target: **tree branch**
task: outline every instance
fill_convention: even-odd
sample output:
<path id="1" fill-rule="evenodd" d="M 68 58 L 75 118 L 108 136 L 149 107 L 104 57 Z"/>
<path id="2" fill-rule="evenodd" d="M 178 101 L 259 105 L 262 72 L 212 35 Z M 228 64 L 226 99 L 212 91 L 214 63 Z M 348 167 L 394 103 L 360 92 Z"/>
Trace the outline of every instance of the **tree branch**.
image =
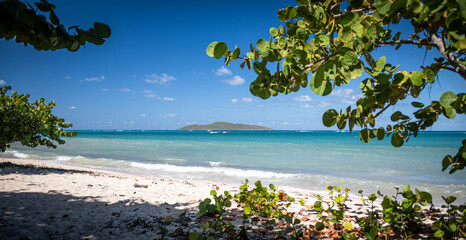
<path id="1" fill-rule="evenodd" d="M 372 5 L 366 8 L 356 9 L 355 9 L 348 11 L 344 12 L 346 13 L 347 12 L 357 13 L 364 12 L 368 11 L 373 10 L 376 8 L 375 5 Z M 331 19 L 334 19 L 342 16 L 345 13 L 340 13 L 342 14 L 337 14 L 332 16 Z"/>
<path id="2" fill-rule="evenodd" d="M 310 65 L 305 66 L 303 70 L 305 71 L 306 70 L 319 63 L 323 61 L 327 61 L 329 58 L 333 57 L 339 53 L 337 52 L 335 52 L 315 62 L 308 64 Z"/>
<path id="3" fill-rule="evenodd" d="M 452 52 L 447 52 L 446 49 L 444 40 L 436 34 L 432 34 L 430 38 L 431 40 L 435 45 L 435 46 L 439 51 L 451 65 L 456 73 L 460 74 L 466 81 L 466 66 L 462 64 Z"/>
<path id="4" fill-rule="evenodd" d="M 378 44 L 379 45 L 384 46 L 382 45 L 387 45 L 404 44 L 411 44 L 421 46 L 430 46 L 437 47 L 436 43 L 430 42 L 426 39 L 424 39 L 419 41 L 413 40 L 406 40 L 388 41 L 384 41 Z"/>

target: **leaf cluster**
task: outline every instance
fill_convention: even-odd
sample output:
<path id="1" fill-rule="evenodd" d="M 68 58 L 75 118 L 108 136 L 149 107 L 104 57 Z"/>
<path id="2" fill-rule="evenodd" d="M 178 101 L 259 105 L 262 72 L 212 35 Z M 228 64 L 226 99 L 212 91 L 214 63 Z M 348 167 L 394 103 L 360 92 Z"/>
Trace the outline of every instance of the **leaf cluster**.
<path id="1" fill-rule="evenodd" d="M 7 93 L 12 88 L 8 86 L 0 87 L 0 150 L 4 152 L 8 148 L 10 147 L 10 143 L 18 142 L 25 146 L 32 147 L 36 147 L 42 145 L 53 148 L 57 147 L 56 143 L 63 144 L 66 142 L 60 137 L 72 137 L 77 135 L 77 132 L 68 132 L 63 129 L 72 127 L 72 123 L 68 123 L 62 118 L 58 118 L 52 114 L 52 109 L 55 105 L 54 101 L 47 104 L 43 98 L 32 103 L 28 102 L 29 95 L 19 94 L 13 90 L 10 97 Z"/>
<path id="2" fill-rule="evenodd" d="M 23 43 L 26 47 L 29 43 L 37 50 L 54 50 L 67 48 L 70 51 L 76 51 L 88 42 L 98 45 L 104 44 L 106 38 L 110 37 L 111 33 L 111 29 L 108 25 L 98 22 L 94 23 L 93 27 L 86 30 L 84 30 L 77 26 L 72 26 L 67 29 L 60 21 L 55 12 L 56 6 L 50 3 L 46 0 L 40 0 L 40 2 L 35 2 L 35 7 L 28 3 L 24 3 L 18 0 L 4 0 L 0 2 L 0 37 L 9 40 L 14 38 L 16 42 Z M 48 14 L 49 20 L 47 18 L 44 14 Z"/>

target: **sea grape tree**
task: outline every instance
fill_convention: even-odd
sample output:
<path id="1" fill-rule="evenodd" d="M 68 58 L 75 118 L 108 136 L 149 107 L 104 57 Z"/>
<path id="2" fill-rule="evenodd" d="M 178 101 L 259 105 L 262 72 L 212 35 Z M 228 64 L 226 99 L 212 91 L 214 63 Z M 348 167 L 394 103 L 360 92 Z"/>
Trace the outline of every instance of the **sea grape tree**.
<path id="1" fill-rule="evenodd" d="M 7 93 L 12 88 L 8 86 L 0 87 L 0 150 L 3 152 L 10 147 L 10 143 L 19 142 L 24 146 L 33 147 L 40 145 L 55 148 L 58 146 L 54 143 L 63 144 L 66 142 L 59 137 L 69 137 L 76 136 L 77 132 L 66 132 L 63 128 L 69 128 L 73 124 L 65 122 L 64 118 L 59 118 L 51 114 L 52 109 L 55 105 L 54 101 L 46 104 L 44 98 L 31 103 L 28 102 L 29 95 L 19 94 L 13 90 L 10 97 Z"/>
<path id="2" fill-rule="evenodd" d="M 219 59 L 223 57 L 226 65 L 236 60 L 241 60 L 241 68 L 247 67 L 254 70 L 258 77 L 250 85 L 250 94 L 265 99 L 280 94 L 289 94 L 308 87 L 316 94 L 322 96 L 329 95 L 333 90 L 361 77 L 365 73 L 366 78 L 360 80 L 360 87 L 363 97 L 358 99 L 354 108 L 350 106 L 343 110 L 328 109 L 322 116 L 323 124 L 328 127 L 336 125 L 340 129 L 348 128 L 350 132 L 357 126 L 361 128 L 359 138 L 366 143 L 375 138 L 381 140 L 386 137 L 391 137 L 392 146 L 399 147 L 412 136 L 417 136 L 418 132 L 432 126 L 441 115 L 451 119 L 466 112 L 466 94 L 448 91 L 442 94 L 439 100 L 426 104 L 415 101 L 410 104 L 416 109 L 411 115 L 398 111 L 391 115 L 392 124 L 376 128 L 376 120 L 386 109 L 409 97 L 418 98 L 421 92 L 435 83 L 438 72 L 444 70 L 455 72 L 466 80 L 465 52 L 466 46 L 466 1 L 458 0 L 353 0 L 349 1 L 333 0 L 297 0 L 298 6 L 291 6 L 278 11 L 278 18 L 284 25 L 270 28 L 270 40 L 260 39 L 256 41 L 255 48 L 251 43 L 249 52 L 241 55 L 241 49 L 236 47 L 230 50 L 224 42 L 213 42 L 207 48 L 206 55 Z M 441 53 L 434 61 L 420 67 L 419 71 L 406 71 L 399 69 L 399 65 L 390 64 L 385 56 L 374 59 L 371 54 L 379 48 L 393 46 L 398 50 L 402 45 L 412 45 Z M 456 157 L 446 156 L 443 162 L 443 170 L 450 168 L 450 173 L 465 167 L 466 145 L 462 144 Z M 403 22 L 411 22 L 412 32 L 405 37 L 406 33 L 395 32 L 393 26 Z"/>

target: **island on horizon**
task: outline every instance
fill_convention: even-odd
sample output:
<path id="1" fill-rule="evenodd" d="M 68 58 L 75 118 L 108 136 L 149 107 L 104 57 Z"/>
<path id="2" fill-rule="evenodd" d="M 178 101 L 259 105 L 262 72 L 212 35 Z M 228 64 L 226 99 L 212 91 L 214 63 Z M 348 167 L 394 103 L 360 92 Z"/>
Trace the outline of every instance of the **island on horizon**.
<path id="1" fill-rule="evenodd" d="M 178 129 L 176 130 L 275 130 L 273 129 L 261 126 L 244 124 L 237 124 L 225 122 L 215 122 L 210 124 L 204 125 L 197 125 L 199 124 L 188 125 Z"/>

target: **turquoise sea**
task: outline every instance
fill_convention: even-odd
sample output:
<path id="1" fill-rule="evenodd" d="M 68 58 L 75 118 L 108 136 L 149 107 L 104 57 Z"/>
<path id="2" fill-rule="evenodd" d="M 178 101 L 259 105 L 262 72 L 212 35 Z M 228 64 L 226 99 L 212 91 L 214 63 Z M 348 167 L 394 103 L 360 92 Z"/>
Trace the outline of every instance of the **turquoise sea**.
<path id="1" fill-rule="evenodd" d="M 400 148 L 392 147 L 389 140 L 379 141 L 374 140 L 368 144 L 361 143 L 357 132 L 313 131 L 79 131 L 78 136 L 66 140 L 66 144 L 54 149 L 40 147 L 32 149 L 15 144 L 6 153 L 0 153 L 0 157 L 29 158 L 144 175 L 170 178 L 207 180 L 228 183 L 240 183 L 246 179 L 253 181 L 258 179 L 283 187 L 316 191 L 322 191 L 326 184 L 348 186 L 354 194 L 361 189 L 367 194 L 381 190 L 382 193 L 393 194 L 394 188 L 410 184 L 412 188 L 426 190 L 435 195 L 436 202 L 440 203 L 440 196 L 456 195 L 458 203 L 466 203 L 466 175 L 463 170 L 452 175 L 441 171 L 441 161 L 446 154 L 456 154 L 462 140 L 466 138 L 466 132 L 423 132 Z"/>

